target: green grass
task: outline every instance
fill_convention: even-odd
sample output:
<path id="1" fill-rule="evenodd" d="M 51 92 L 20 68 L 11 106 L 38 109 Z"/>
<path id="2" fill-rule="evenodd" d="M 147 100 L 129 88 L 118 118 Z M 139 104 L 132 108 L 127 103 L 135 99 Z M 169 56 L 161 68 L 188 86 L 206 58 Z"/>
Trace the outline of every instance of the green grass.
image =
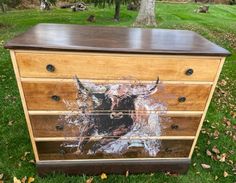
<path id="1" fill-rule="evenodd" d="M 107 181 L 102 181 L 99 176 L 94 178 L 94 182 L 162 182 L 179 182 L 183 183 L 196 182 L 225 182 L 229 183 L 236 182 L 236 175 L 233 174 L 233 166 L 236 166 L 236 143 L 231 136 L 236 135 L 236 130 L 232 125 L 236 125 L 236 121 L 231 114 L 236 111 L 235 103 L 236 93 L 235 87 L 236 82 L 236 6 L 216 5 L 210 5 L 210 12 L 206 14 L 195 14 L 194 9 L 198 6 L 195 4 L 175 4 L 157 3 L 157 19 L 159 28 L 182 29 L 189 29 L 197 32 L 214 42 L 228 49 L 232 52 L 232 56 L 228 58 L 224 66 L 220 81 L 225 80 L 227 85 L 219 84 L 212 101 L 204 124 L 203 129 L 197 144 L 197 148 L 194 152 L 190 169 L 186 175 L 170 176 L 160 173 L 145 175 L 131 175 L 127 177 L 114 175 L 109 175 Z M 0 14 L 0 110 L 0 173 L 4 174 L 3 182 L 12 182 L 14 176 L 21 178 L 25 176 L 32 176 L 36 178 L 35 182 L 66 182 L 70 183 L 79 182 L 85 182 L 87 176 L 67 176 L 60 174 L 49 175 L 44 178 L 38 177 L 36 172 L 35 165 L 28 161 L 33 159 L 33 155 L 27 130 L 24 116 L 12 66 L 10 59 L 9 52 L 2 47 L 3 43 L 32 26 L 38 23 L 62 23 L 73 24 L 115 26 L 131 26 L 135 19 L 137 13 L 128 11 L 123 6 L 121 12 L 121 22 L 115 22 L 112 20 L 113 14 L 113 8 L 100 9 L 92 7 L 87 11 L 74 13 L 68 10 L 61 10 L 57 9 L 47 12 L 41 12 L 37 10 L 31 10 L 11 11 L 4 14 Z M 211 150 L 214 145 L 218 147 L 221 153 L 227 153 L 226 163 L 213 160 L 206 155 L 206 149 Z M 86 18 L 91 14 L 96 14 L 96 23 L 87 23 Z M 213 133 L 216 127 L 220 133 L 219 138 L 214 140 Z M 211 165 L 210 169 L 206 170 L 201 167 L 202 162 Z M 224 117 L 231 121 L 231 126 L 227 127 L 223 121 Z M 25 152 L 30 152 L 26 159 L 22 158 Z M 229 173 L 228 177 L 223 176 L 224 171 Z M 234 154 L 230 154 L 231 150 L 235 150 Z M 214 180 L 217 175 L 218 179 Z M 229 162 L 233 161 L 233 165 Z"/>

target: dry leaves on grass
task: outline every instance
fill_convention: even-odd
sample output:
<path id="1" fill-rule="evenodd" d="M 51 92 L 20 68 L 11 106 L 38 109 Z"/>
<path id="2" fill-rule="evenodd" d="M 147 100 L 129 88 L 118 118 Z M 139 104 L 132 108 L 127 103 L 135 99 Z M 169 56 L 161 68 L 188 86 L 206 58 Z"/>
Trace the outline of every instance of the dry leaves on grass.
<path id="1" fill-rule="evenodd" d="M 102 180 L 107 179 L 107 175 L 104 173 L 102 173 L 100 177 L 101 177 Z"/>
<path id="2" fill-rule="evenodd" d="M 26 176 L 21 179 L 21 183 L 26 183 L 27 177 Z"/>
<path id="3" fill-rule="evenodd" d="M 201 164 L 202 168 L 205 169 L 210 169 L 212 167 L 210 165 L 206 164 Z"/>
<path id="4" fill-rule="evenodd" d="M 26 176 L 21 179 L 21 180 L 16 177 L 13 178 L 13 183 L 30 183 L 34 182 L 35 178 L 32 177 L 28 177 L 28 180 L 27 177 Z"/>
<path id="5" fill-rule="evenodd" d="M 29 153 L 31 152 L 25 152 L 24 155 L 20 158 L 23 162 L 24 161 L 27 159 L 27 155 L 31 154 Z"/>
<path id="6" fill-rule="evenodd" d="M 93 181 L 93 177 L 91 177 L 85 181 L 87 182 L 85 183 L 92 183 Z"/>
<path id="7" fill-rule="evenodd" d="M 228 175 L 228 172 L 224 171 L 223 175 L 224 177 L 228 177 L 229 173 Z"/>
<path id="8" fill-rule="evenodd" d="M 128 177 L 129 175 L 129 171 L 127 169 L 125 176 Z"/>
<path id="9" fill-rule="evenodd" d="M 216 147 L 218 146 L 213 146 L 212 151 L 213 152 L 216 154 L 220 154 L 220 152 L 218 148 Z"/>
<path id="10" fill-rule="evenodd" d="M 16 178 L 15 176 L 13 179 L 13 183 L 21 183 L 21 180 Z"/>
<path id="11" fill-rule="evenodd" d="M 212 155 L 211 151 L 207 150 L 206 151 L 207 156 L 212 156 Z"/>
<path id="12" fill-rule="evenodd" d="M 221 162 L 225 162 L 227 155 L 228 154 L 225 153 L 221 154 L 221 157 L 219 161 Z"/>
<path id="13" fill-rule="evenodd" d="M 214 138 L 214 139 L 218 139 L 219 135 L 220 134 L 218 130 L 215 130 L 213 134 Z"/>
<path id="14" fill-rule="evenodd" d="M 35 178 L 31 177 L 29 177 L 27 183 L 31 183 L 34 182 Z"/>

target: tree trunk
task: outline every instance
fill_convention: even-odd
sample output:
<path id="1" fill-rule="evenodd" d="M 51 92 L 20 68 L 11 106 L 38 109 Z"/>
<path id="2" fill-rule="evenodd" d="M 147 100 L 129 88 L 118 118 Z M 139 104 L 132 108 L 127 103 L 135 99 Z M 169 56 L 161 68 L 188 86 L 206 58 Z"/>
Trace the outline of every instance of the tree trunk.
<path id="1" fill-rule="evenodd" d="M 3 3 L 0 3 L 0 7 L 3 13 L 5 12 L 5 8 Z"/>
<path id="2" fill-rule="evenodd" d="M 141 4 L 138 16 L 137 17 L 135 23 L 134 21 L 134 26 L 140 26 L 138 27 L 147 26 L 155 26 L 157 25 L 155 17 L 155 1 L 157 0 L 141 0 Z"/>
<path id="3" fill-rule="evenodd" d="M 115 0 L 115 12 L 114 19 L 115 21 L 119 21 L 120 19 L 120 8 L 121 0 Z"/>

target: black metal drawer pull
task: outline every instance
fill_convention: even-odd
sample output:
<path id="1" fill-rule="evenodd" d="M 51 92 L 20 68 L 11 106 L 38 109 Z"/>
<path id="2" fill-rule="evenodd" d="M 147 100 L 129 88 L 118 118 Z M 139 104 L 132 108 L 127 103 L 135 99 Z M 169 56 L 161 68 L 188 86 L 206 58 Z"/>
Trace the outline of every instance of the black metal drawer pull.
<path id="1" fill-rule="evenodd" d="M 55 66 L 54 66 L 50 64 L 49 63 L 46 67 L 47 71 L 50 72 L 54 72 L 55 70 Z"/>
<path id="2" fill-rule="evenodd" d="M 63 124 L 59 124 L 55 126 L 56 130 L 60 131 L 64 130 L 64 125 Z"/>
<path id="3" fill-rule="evenodd" d="M 56 95 L 52 95 L 54 96 L 51 96 L 51 99 L 55 101 L 60 101 L 60 97 Z"/>
<path id="4" fill-rule="evenodd" d="M 178 101 L 181 102 L 181 103 L 186 101 L 186 97 L 181 96 L 181 97 L 178 98 Z"/>
<path id="5" fill-rule="evenodd" d="M 171 129 L 178 129 L 180 127 L 178 125 L 174 124 L 172 124 L 171 127 Z"/>
<path id="6" fill-rule="evenodd" d="M 194 70 L 190 68 L 188 69 L 187 69 L 185 73 L 187 76 L 191 76 L 193 74 Z"/>

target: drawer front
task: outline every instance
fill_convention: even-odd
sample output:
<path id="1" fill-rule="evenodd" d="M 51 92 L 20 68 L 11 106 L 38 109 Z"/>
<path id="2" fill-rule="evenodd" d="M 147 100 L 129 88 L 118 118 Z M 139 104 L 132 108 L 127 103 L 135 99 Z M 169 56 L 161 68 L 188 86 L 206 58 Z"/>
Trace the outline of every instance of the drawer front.
<path id="1" fill-rule="evenodd" d="M 78 137 L 80 134 L 80 128 L 76 125 L 69 124 L 69 120 L 66 120 L 67 116 L 51 115 L 31 115 L 30 117 L 33 130 L 33 133 L 35 137 Z M 160 126 L 161 136 L 195 136 L 201 117 L 176 117 L 160 116 L 159 120 Z M 148 121 L 146 120 L 148 115 L 147 114 L 138 118 L 146 118 L 142 121 Z M 74 121 L 79 118 L 75 114 L 74 119 Z M 73 121 L 73 116 L 71 118 Z M 110 122 L 109 120 L 108 123 Z"/>
<path id="2" fill-rule="evenodd" d="M 172 56 L 173 57 L 163 56 L 141 55 L 103 54 L 94 54 L 86 53 L 76 54 L 68 53 L 70 54 L 52 53 L 23 53 L 17 52 L 16 55 L 21 77 L 30 77 L 53 78 L 71 78 L 76 75 L 83 79 L 122 79 L 122 77 L 127 77 L 134 78 L 138 80 L 153 80 L 159 76 L 161 80 L 184 81 L 213 81 L 217 71 L 220 61 L 218 58 L 202 57 Z"/>
<path id="3" fill-rule="evenodd" d="M 72 82 L 39 82 L 35 83 L 31 82 L 23 82 L 22 85 L 28 109 L 29 110 L 68 110 L 68 104 L 66 107 L 65 101 L 70 104 L 70 110 L 76 110 L 78 107 L 76 103 L 77 95 L 78 92 L 74 83 Z M 178 110 L 195 111 L 203 111 L 212 85 L 202 85 L 192 84 L 188 85 L 184 84 L 162 84 L 157 92 L 150 96 L 153 103 L 159 103 L 167 107 L 167 110 L 180 111 Z"/>
<path id="4" fill-rule="evenodd" d="M 87 150 L 86 152 L 82 152 L 76 147 L 71 147 L 71 145 L 75 143 L 73 142 L 64 142 L 60 141 L 48 142 L 38 142 L 36 143 L 39 155 L 39 159 L 42 160 L 55 160 L 78 159 L 102 159 L 129 158 L 165 158 L 184 157 L 188 157 L 191 146 L 193 142 L 192 140 L 161 140 L 160 145 L 155 156 L 152 156 L 141 147 L 137 148 L 131 147 L 123 149 L 125 150 L 120 150 L 119 153 L 103 153 L 98 152 L 95 154 L 87 153 Z M 92 147 L 95 142 L 90 142 L 89 146 Z M 123 142 L 127 144 L 129 143 L 127 142 Z"/>

